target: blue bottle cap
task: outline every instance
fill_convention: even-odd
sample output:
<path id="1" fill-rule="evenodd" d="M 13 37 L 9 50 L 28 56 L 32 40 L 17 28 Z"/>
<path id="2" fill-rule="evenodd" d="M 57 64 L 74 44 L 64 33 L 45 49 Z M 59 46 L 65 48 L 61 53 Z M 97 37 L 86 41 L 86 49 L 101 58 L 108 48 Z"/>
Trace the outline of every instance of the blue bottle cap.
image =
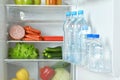
<path id="1" fill-rule="evenodd" d="M 73 15 L 77 15 L 77 11 L 72 11 L 71 15 L 72 14 Z"/>
<path id="2" fill-rule="evenodd" d="M 71 12 L 66 12 L 66 16 L 71 16 Z"/>
<path id="3" fill-rule="evenodd" d="M 78 15 L 84 14 L 84 11 L 83 10 L 79 10 L 78 13 Z"/>
<path id="4" fill-rule="evenodd" d="M 93 34 L 93 38 L 99 38 L 101 36 L 98 34 Z"/>
<path id="5" fill-rule="evenodd" d="M 87 36 L 86 34 L 87 38 L 99 38 L 100 35 L 98 34 L 87 34 Z"/>
<path id="6" fill-rule="evenodd" d="M 93 34 L 87 34 L 87 36 L 86 34 L 87 38 L 93 38 Z"/>

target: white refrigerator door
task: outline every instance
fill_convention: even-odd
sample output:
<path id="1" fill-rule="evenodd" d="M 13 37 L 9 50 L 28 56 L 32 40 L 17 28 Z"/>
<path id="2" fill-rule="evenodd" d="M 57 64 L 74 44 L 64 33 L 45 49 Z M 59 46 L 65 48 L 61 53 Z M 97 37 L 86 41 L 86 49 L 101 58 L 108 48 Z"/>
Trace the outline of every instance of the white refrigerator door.
<path id="1" fill-rule="evenodd" d="M 87 0 L 83 3 L 79 4 L 79 8 L 77 9 L 84 9 L 85 11 L 85 17 L 91 25 L 94 30 L 94 32 L 100 34 L 101 38 L 108 43 L 110 48 L 112 52 L 111 51 L 112 55 L 112 74 L 104 73 L 97 73 L 91 72 L 82 68 L 78 66 L 76 68 L 76 77 L 77 79 L 75 80 L 118 80 L 120 75 L 120 62 L 119 64 L 120 58 L 119 59 L 120 53 L 119 55 L 120 51 L 120 36 L 117 35 L 120 34 L 120 21 L 119 23 L 120 19 L 120 4 L 119 6 L 120 0 Z"/>

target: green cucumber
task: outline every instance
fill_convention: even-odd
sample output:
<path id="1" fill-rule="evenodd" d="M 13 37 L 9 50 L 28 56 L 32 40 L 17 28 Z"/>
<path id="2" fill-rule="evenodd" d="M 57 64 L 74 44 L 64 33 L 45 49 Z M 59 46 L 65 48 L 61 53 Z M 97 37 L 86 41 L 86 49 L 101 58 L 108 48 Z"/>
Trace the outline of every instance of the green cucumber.
<path id="1" fill-rule="evenodd" d="M 58 58 L 58 57 L 62 58 L 62 53 L 51 53 L 45 52 L 47 53 L 43 53 L 43 56 L 49 58 L 47 59 Z"/>
<path id="2" fill-rule="evenodd" d="M 47 47 L 43 52 L 62 52 L 62 47 L 60 46 L 52 48 L 51 47 Z"/>

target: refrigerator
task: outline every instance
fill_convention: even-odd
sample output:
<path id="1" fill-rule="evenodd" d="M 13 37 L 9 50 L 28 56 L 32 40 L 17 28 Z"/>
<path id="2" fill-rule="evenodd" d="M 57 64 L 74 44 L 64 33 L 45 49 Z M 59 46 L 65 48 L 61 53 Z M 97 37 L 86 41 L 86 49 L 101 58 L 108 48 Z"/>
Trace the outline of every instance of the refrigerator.
<path id="1" fill-rule="evenodd" d="M 110 73 L 107 73 L 93 72 L 83 68 L 80 66 L 70 63 L 70 65 L 68 69 L 67 69 L 70 74 L 70 76 L 71 80 L 120 80 L 120 62 L 119 64 L 120 58 L 119 59 L 120 53 L 120 35 L 119 37 L 120 31 L 120 21 L 120 14 L 120 4 L 120 0 L 78 0 L 78 3 L 77 0 L 62 0 L 62 5 L 45 5 L 45 0 L 42 0 L 41 5 L 16 5 L 13 0 L 0 0 L 0 51 L 0 76 L 1 80 L 11 80 L 11 78 L 14 78 L 17 70 L 23 67 L 27 69 L 28 70 L 30 74 L 30 78 L 34 80 L 42 80 L 40 77 L 40 68 L 41 68 L 47 65 L 50 66 L 60 61 L 64 61 L 64 59 L 42 59 L 44 58 L 40 57 L 37 59 L 9 59 L 8 56 L 8 49 L 11 47 L 15 46 L 16 43 L 21 42 L 33 44 L 38 48 L 40 52 L 38 53 L 41 55 L 43 50 L 47 47 L 51 46 L 52 47 L 56 46 L 63 45 L 63 41 L 19 41 L 11 40 L 8 38 L 9 34 L 8 31 L 11 25 L 16 24 L 23 25 L 21 26 L 28 25 L 32 26 L 35 28 L 42 31 L 42 35 L 56 36 L 58 35 L 63 36 L 63 26 L 65 19 L 65 13 L 68 11 L 73 11 L 83 9 L 85 12 L 85 18 L 92 28 L 93 28 L 94 32 L 99 33 L 102 37 L 102 38 L 108 45 L 110 49 L 112 56 L 111 60 L 112 62 L 112 68 Z"/>

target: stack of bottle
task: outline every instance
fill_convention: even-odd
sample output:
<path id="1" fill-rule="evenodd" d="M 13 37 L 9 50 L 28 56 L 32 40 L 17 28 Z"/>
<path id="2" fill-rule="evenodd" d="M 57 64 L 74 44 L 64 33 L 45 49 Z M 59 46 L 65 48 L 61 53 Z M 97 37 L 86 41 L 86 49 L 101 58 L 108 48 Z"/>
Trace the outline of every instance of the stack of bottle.
<path id="1" fill-rule="evenodd" d="M 84 11 L 82 10 L 80 10 L 78 11 L 67 12 L 66 15 L 66 20 L 63 27 L 64 33 L 64 37 L 63 52 L 63 56 L 64 60 L 65 60 L 74 64 L 77 64 L 81 66 L 86 67 L 91 71 L 100 72 L 111 72 L 111 55 L 109 52 L 109 60 L 107 60 L 108 63 L 104 63 L 107 62 L 104 60 L 106 60 L 104 56 L 105 55 L 104 48 L 103 44 L 100 39 L 100 35 L 98 34 L 93 34 L 92 28 L 91 27 L 87 22 L 84 17 Z M 109 65 L 109 69 L 108 67 Z"/>

